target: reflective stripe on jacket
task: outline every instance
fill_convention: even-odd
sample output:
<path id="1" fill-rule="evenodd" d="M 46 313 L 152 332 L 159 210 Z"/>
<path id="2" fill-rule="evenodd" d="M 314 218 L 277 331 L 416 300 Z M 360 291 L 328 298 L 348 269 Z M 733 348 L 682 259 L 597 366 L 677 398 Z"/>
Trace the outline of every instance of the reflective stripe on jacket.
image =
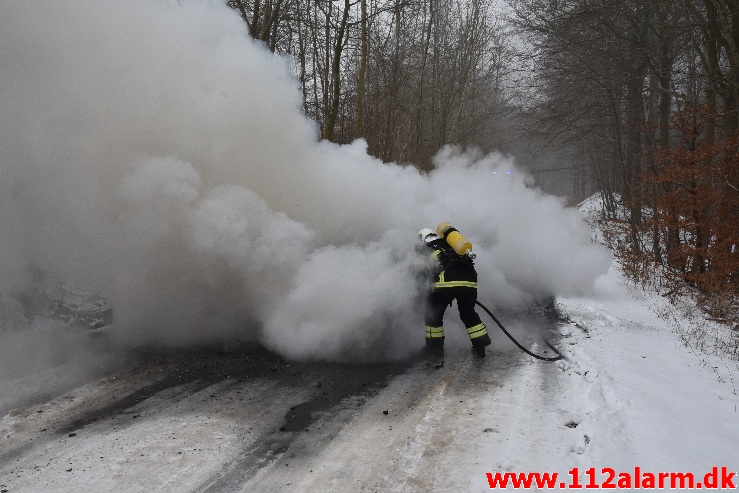
<path id="1" fill-rule="evenodd" d="M 477 282 L 473 281 L 465 281 L 461 280 L 449 281 L 445 280 L 445 271 L 441 271 L 438 277 L 438 281 L 434 283 L 434 289 L 441 288 L 462 287 L 477 288 Z"/>

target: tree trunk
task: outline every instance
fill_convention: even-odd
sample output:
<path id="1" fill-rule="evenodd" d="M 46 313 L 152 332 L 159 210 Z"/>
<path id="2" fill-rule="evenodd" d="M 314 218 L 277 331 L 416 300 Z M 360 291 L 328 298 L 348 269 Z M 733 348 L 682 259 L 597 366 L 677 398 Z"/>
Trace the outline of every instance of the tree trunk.
<path id="1" fill-rule="evenodd" d="M 361 44 L 360 61 L 357 84 L 357 103 L 354 134 L 355 139 L 362 137 L 363 133 L 364 107 L 365 91 L 365 79 L 367 66 L 368 46 L 367 11 L 367 0 L 361 0 Z"/>

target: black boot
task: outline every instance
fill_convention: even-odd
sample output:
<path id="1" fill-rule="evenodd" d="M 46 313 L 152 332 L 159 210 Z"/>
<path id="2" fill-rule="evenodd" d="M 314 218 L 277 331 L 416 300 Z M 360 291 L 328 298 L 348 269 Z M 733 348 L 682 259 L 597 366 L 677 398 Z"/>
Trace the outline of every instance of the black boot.
<path id="1" fill-rule="evenodd" d="M 484 334 L 484 335 L 471 340 L 473 346 L 478 346 L 484 348 L 487 346 L 491 345 L 491 340 L 489 335 L 488 334 Z"/>
<path id="2" fill-rule="evenodd" d="M 473 344 L 472 349 L 476 356 L 480 358 L 484 358 L 486 354 L 485 346 L 483 345 L 474 345 Z"/>
<path id="3" fill-rule="evenodd" d="M 427 338 L 425 346 L 423 352 L 427 357 L 443 358 L 444 354 L 444 337 L 439 338 Z"/>

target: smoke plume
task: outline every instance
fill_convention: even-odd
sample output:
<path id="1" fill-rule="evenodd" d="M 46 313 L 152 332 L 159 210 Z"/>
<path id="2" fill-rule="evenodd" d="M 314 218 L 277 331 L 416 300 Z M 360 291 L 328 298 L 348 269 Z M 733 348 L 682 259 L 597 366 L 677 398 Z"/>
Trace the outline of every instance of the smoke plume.
<path id="1" fill-rule="evenodd" d="M 416 231 L 448 220 L 473 242 L 480 279 L 480 300 L 490 307 L 522 308 L 541 298 L 586 292 L 610 262 L 607 254 L 589 242 L 589 231 L 576 211 L 565 208 L 561 200 L 540 193 L 508 157 L 446 147 L 435 156 L 436 170 L 426 175 L 411 167 L 385 164 L 368 155 L 363 140 L 342 146 L 319 141 L 317 127 L 301 113 L 300 94 L 285 61 L 246 37 L 244 23 L 220 2 L 180 2 L 77 0 L 73 2 L 0 2 L 0 215 L 1 339 L 29 330 L 31 316 L 17 307 L 15 294 L 37 270 L 105 297 L 114 308 L 114 333 L 119 344 L 187 344 L 235 337 L 257 340 L 289 357 L 337 360 L 401 356 L 422 341 L 423 323 L 414 271 Z"/>

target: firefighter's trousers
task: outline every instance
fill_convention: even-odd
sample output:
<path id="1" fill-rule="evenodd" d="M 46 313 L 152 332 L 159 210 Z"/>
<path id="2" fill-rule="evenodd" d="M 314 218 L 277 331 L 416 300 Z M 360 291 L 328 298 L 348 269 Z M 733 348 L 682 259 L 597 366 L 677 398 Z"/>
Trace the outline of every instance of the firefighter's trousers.
<path id="1" fill-rule="evenodd" d="M 490 345 L 491 341 L 486 328 L 475 310 L 475 304 L 477 297 L 477 289 L 468 287 L 435 288 L 428 296 L 425 315 L 426 335 L 426 345 L 433 347 L 443 346 L 444 342 L 443 316 L 447 307 L 456 299 L 460 317 L 467 330 L 468 334 L 473 345 L 484 347 Z"/>

